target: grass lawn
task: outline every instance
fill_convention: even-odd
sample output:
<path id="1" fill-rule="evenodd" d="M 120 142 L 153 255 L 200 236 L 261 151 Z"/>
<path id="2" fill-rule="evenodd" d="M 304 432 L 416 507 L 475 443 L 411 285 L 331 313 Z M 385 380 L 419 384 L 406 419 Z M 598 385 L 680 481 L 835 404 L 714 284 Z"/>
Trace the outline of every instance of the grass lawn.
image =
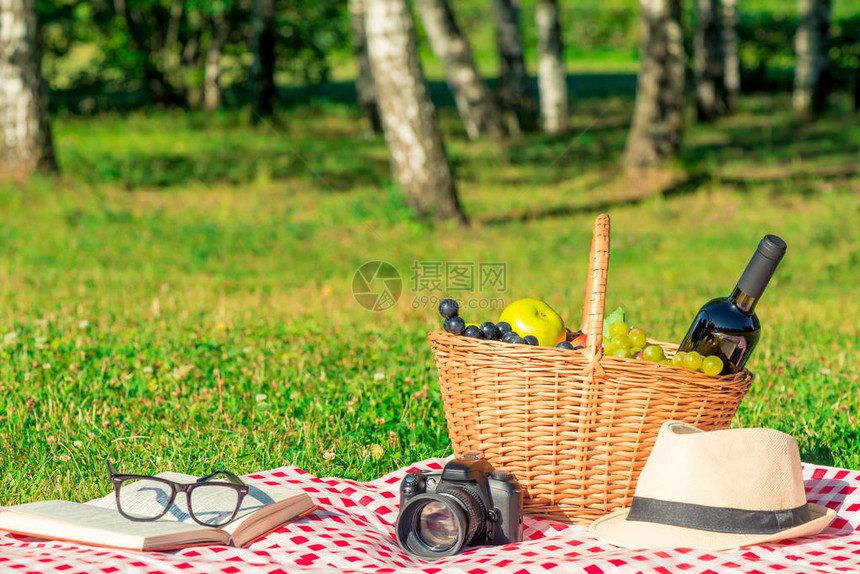
<path id="1" fill-rule="evenodd" d="M 332 105 L 295 108 L 270 124 L 252 127 L 241 113 L 210 114 L 161 112 L 56 118 L 55 139 L 64 174 L 60 180 L 38 179 L 24 187 L 0 183 L 0 505 L 50 498 L 85 500 L 108 492 L 105 456 L 126 472 L 179 471 L 204 474 L 217 466 L 241 473 L 296 464 L 313 473 L 368 479 L 416 460 L 451 453 L 426 333 L 440 323 L 431 300 L 444 294 L 413 285 L 413 262 L 504 262 L 508 285 L 454 293 L 476 308 L 528 296 L 545 299 L 574 325 L 581 312 L 591 228 L 596 213 L 610 212 L 613 227 L 608 306 L 624 305 L 631 322 L 661 340 L 679 341 L 699 304 L 730 291 L 762 235 L 775 232 L 787 240 L 789 251 L 758 308 L 764 326 L 762 341 L 748 367 L 758 376 L 735 421 L 736 426 L 767 425 L 797 437 L 804 461 L 860 469 L 860 380 L 856 286 L 860 281 L 860 172 L 860 125 L 838 97 L 833 112 L 815 124 L 797 124 L 789 117 L 787 95 L 748 97 L 740 114 L 710 127 L 690 125 L 681 159 L 673 169 L 641 178 L 628 178 L 617 170 L 632 107 L 629 96 L 577 99 L 571 136 L 530 135 L 506 142 L 468 142 L 452 109 L 442 110 L 442 121 L 463 204 L 475 223 L 468 230 L 416 222 L 390 182 L 384 141 L 366 136 L 353 108 Z M 388 260 L 403 276 L 403 293 L 394 309 L 371 313 L 357 304 L 351 290 L 354 273 L 364 261 Z M 476 309 L 464 314 L 477 321 L 497 319 L 497 311 Z"/>

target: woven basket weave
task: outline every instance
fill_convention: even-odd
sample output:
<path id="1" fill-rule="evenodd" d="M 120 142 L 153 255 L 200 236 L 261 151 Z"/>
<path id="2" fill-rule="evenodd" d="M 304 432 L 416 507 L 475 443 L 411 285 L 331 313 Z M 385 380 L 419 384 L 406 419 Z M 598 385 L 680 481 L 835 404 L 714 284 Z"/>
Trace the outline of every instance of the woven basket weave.
<path id="1" fill-rule="evenodd" d="M 753 379 L 747 370 L 713 379 L 697 372 L 650 362 L 602 355 L 602 334 L 609 251 L 609 217 L 604 214 L 596 219 L 589 265 L 582 328 L 588 337 L 587 349 L 574 351 L 473 339 L 435 330 L 428 336 L 436 361 L 449 433 L 455 453 L 479 452 L 499 470 L 515 474 L 524 489 L 524 513 L 568 522 L 588 523 L 607 513 L 630 504 L 638 476 L 650 452 L 661 424 L 667 420 L 682 420 L 707 431 L 728 427 Z M 678 349 L 674 344 L 650 341 L 663 347 L 669 357 Z"/>

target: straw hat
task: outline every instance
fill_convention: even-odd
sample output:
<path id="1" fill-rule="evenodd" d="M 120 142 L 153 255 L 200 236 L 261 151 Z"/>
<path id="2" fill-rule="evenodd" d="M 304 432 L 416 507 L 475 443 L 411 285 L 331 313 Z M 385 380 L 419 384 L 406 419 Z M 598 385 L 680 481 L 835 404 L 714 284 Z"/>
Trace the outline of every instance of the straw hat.
<path id="1" fill-rule="evenodd" d="M 791 436 L 773 429 L 755 428 L 705 432 L 685 423 L 670 421 L 662 425 L 653 449 L 639 478 L 631 506 L 598 519 L 590 525 L 590 532 L 599 539 L 628 548 L 678 547 L 719 550 L 817 534 L 829 525 L 836 515 L 835 511 L 806 501 L 798 445 Z"/>

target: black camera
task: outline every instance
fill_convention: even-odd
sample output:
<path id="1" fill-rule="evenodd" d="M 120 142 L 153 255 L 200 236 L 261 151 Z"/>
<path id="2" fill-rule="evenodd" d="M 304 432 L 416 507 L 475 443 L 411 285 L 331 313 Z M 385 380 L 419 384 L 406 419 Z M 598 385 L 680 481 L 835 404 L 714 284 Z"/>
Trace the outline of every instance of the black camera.
<path id="1" fill-rule="evenodd" d="M 522 541 L 522 491 L 514 475 L 495 471 L 490 463 L 478 455 L 470 453 L 450 461 L 442 471 L 423 471 L 411 473 L 404 478 L 400 485 L 401 501 L 396 526 L 396 535 L 399 546 L 412 554 L 427 558 L 439 558 L 457 553 L 466 545 L 497 545 Z"/>

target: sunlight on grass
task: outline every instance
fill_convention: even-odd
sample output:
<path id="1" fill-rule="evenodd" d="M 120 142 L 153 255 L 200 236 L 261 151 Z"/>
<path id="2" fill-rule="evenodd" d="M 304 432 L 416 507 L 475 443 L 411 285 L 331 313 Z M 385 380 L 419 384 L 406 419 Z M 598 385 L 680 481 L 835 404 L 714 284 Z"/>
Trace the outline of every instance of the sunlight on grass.
<path id="1" fill-rule="evenodd" d="M 426 333 L 440 324 L 435 310 L 424 305 L 410 278 L 414 261 L 499 261 L 507 264 L 507 289 L 465 293 L 468 299 L 538 297 L 550 302 L 575 328 L 581 309 L 593 218 L 605 209 L 613 219 L 608 306 L 624 305 L 632 321 L 663 341 L 678 341 L 700 303 L 729 292 L 763 233 L 779 233 L 790 249 L 759 308 L 765 334 L 750 367 L 758 376 L 734 424 L 771 426 L 791 433 L 799 440 L 804 460 L 860 469 L 857 297 L 860 264 L 860 180 L 855 165 L 860 133 L 838 110 L 815 125 L 796 125 L 784 114 L 762 117 L 755 109 L 783 106 L 783 97 L 748 99 L 741 114 L 707 129 L 691 127 L 679 165 L 643 180 L 617 172 L 632 102 L 619 98 L 577 101 L 570 136 L 529 135 L 518 141 L 467 143 L 451 109 L 441 115 L 465 207 L 476 223 L 467 229 L 416 222 L 390 180 L 383 139 L 365 136 L 353 111 L 338 105 L 296 109 L 271 126 L 252 127 L 240 113 L 217 115 L 157 113 L 62 119 L 55 125 L 64 178 L 36 181 L 24 188 L 0 183 L 0 291 L 5 309 L 0 324 L 0 504 L 52 497 L 84 500 L 107 492 L 101 461 L 105 455 L 136 471 L 205 472 L 215 464 L 242 473 L 294 463 L 314 473 L 367 479 L 424 457 L 448 454 L 450 449 Z M 405 289 L 395 309 L 374 314 L 357 305 L 351 291 L 353 275 L 363 261 L 387 260 L 401 272 Z M 472 311 L 466 319 L 494 320 L 496 313 Z"/>

